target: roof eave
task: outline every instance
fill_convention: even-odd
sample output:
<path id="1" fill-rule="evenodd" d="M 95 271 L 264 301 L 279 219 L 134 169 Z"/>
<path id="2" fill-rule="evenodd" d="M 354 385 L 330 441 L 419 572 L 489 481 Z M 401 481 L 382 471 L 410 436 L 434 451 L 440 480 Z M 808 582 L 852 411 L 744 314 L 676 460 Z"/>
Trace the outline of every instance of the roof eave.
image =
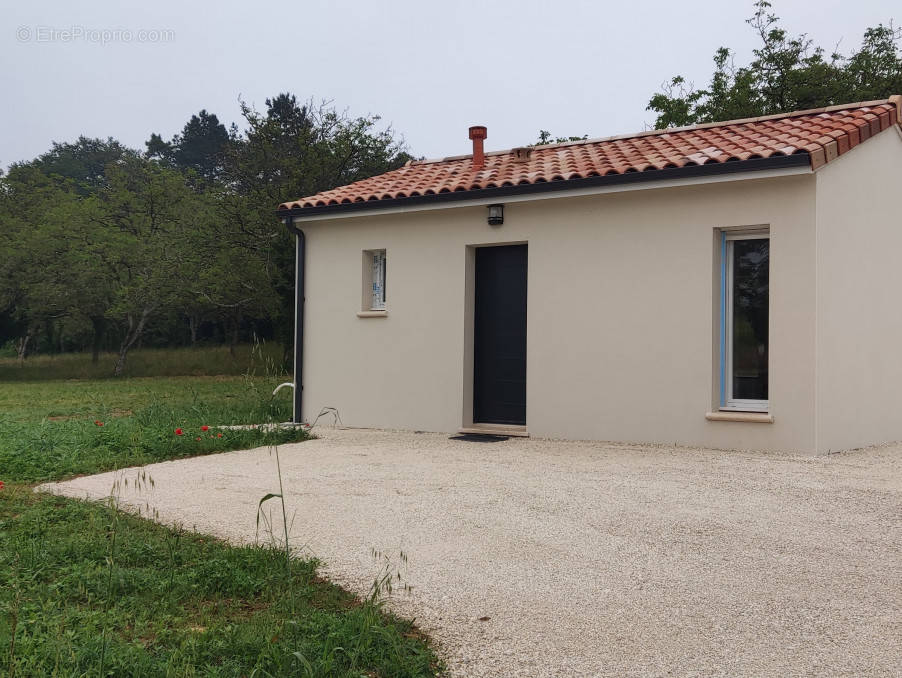
<path id="1" fill-rule="evenodd" d="M 810 166 L 811 160 L 808 152 L 798 152 L 794 154 L 693 165 L 676 168 L 654 169 L 642 171 L 572 179 L 440 193 L 400 198 L 375 200 L 309 207 L 280 208 L 276 212 L 280 218 L 302 219 L 327 214 L 336 216 L 350 212 L 367 212 L 402 207 L 444 202 L 451 203 L 475 200 L 499 199 L 511 196 L 534 193 L 563 192 L 580 189 L 678 179 L 700 178 L 723 174 L 748 173 L 752 175 L 758 171 Z"/>

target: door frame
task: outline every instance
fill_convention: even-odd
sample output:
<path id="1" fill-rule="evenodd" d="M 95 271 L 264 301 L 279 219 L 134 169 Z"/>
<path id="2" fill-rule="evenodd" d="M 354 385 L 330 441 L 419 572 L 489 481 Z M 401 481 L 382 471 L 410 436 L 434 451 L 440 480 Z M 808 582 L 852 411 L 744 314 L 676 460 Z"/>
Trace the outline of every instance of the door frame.
<path id="1" fill-rule="evenodd" d="M 525 435 L 529 420 L 529 369 L 528 365 L 529 299 L 529 240 L 514 240 L 510 241 L 471 244 L 465 246 L 464 315 L 464 336 L 461 426 L 461 431 L 473 431 L 484 428 L 488 431 L 493 427 L 505 430 L 506 433 L 514 435 Z M 475 294 L 476 290 L 475 269 L 476 249 L 486 247 L 499 247 L 517 245 L 527 245 L 527 392 L 526 415 L 527 426 L 520 427 L 512 426 L 504 426 L 474 422 L 474 376 L 475 310 Z"/>

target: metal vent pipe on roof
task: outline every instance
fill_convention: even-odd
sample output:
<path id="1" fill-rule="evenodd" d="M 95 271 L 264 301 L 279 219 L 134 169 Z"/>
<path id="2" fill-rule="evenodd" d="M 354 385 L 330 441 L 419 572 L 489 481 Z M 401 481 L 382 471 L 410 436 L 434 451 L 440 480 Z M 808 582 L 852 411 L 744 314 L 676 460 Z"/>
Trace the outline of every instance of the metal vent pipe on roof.
<path id="1" fill-rule="evenodd" d="M 487 128 L 484 126 L 471 126 L 469 129 L 469 137 L 473 142 L 473 149 L 472 166 L 473 170 L 480 170 L 484 168 L 485 160 L 483 142 L 487 135 Z"/>

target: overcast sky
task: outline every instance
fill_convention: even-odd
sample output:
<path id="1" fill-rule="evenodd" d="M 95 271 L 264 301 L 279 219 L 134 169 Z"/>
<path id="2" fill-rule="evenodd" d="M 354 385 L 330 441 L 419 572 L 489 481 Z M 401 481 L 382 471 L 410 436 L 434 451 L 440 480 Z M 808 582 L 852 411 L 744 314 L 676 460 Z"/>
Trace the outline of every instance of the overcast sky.
<path id="1" fill-rule="evenodd" d="M 655 117 L 644 109 L 650 96 L 672 75 L 681 74 L 700 85 L 708 83 L 714 50 L 723 44 L 737 49 L 739 61 L 746 62 L 757 40 L 744 21 L 753 11 L 748 0 L 528 1 L 278 1 L 217 1 L 33 0 L 29 2 L 5 2 L 0 12 L 0 81 L 2 85 L 0 166 L 36 156 L 56 141 L 70 141 L 80 135 L 112 137 L 139 149 L 153 131 L 169 139 L 200 108 L 216 113 L 224 123 L 240 123 L 238 97 L 262 109 L 266 98 L 287 90 L 301 98 L 327 99 L 353 114 L 378 114 L 404 137 L 413 155 L 435 157 L 468 152 L 467 126 L 484 123 L 488 128 L 487 150 L 502 149 L 534 141 L 540 128 L 558 135 L 604 136 L 646 129 Z M 829 50 L 839 41 L 844 52 L 859 45 L 864 28 L 894 19 L 902 22 L 902 4 L 895 0 L 774 0 L 775 10 L 790 33 L 805 32 Z"/>

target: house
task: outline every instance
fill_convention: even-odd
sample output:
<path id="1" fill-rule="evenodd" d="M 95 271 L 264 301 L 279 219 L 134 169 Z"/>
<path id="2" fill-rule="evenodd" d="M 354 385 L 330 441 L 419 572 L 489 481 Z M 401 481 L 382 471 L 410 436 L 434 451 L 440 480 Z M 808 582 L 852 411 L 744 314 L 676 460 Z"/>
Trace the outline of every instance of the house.
<path id="1" fill-rule="evenodd" d="M 299 292 L 296 420 L 312 420 L 324 405 L 336 407 L 345 425 L 437 431 L 477 431 L 556 438 L 671 443 L 711 447 L 822 453 L 902 439 L 902 159 L 901 96 L 888 99 L 771 116 L 568 143 L 484 152 L 485 127 L 469 128 L 473 154 L 411 162 L 397 170 L 279 206 L 278 214 L 298 235 Z"/>

